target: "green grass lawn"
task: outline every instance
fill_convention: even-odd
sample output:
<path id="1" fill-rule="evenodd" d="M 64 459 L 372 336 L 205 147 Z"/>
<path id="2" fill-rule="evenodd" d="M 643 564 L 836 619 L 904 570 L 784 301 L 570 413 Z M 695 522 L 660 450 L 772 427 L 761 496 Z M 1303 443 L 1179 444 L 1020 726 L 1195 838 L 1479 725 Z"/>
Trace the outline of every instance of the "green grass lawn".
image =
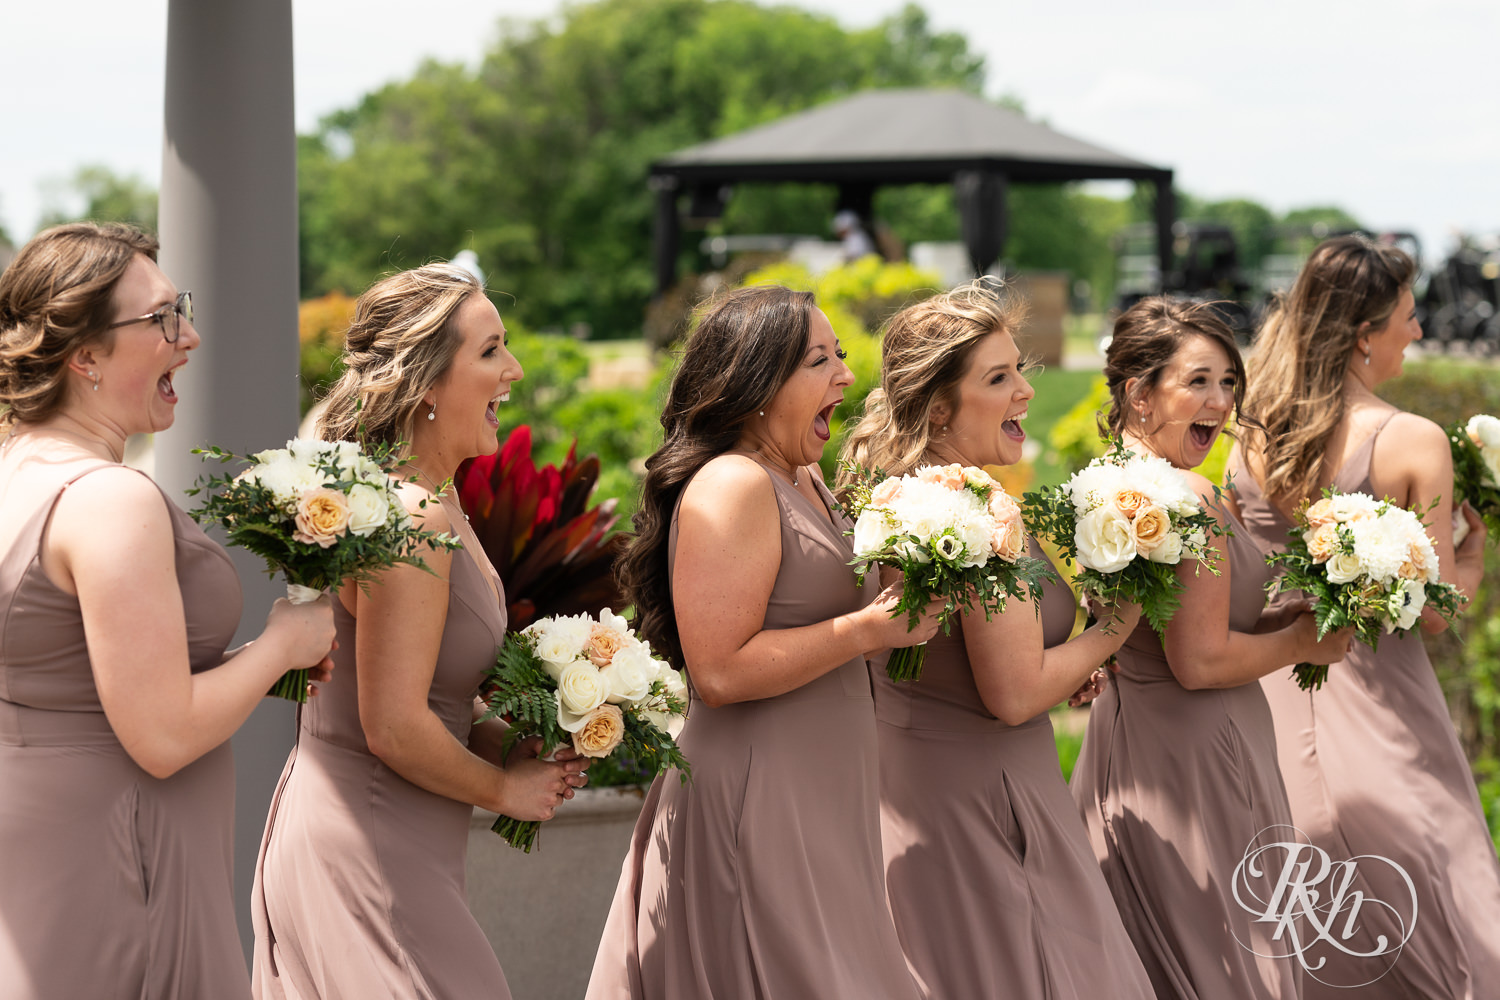
<path id="1" fill-rule="evenodd" d="M 1030 405 L 1025 427 L 1028 438 L 1039 445 L 1041 450 L 1034 460 L 1036 477 L 1033 488 L 1059 484 L 1068 476 L 1069 470 L 1055 464 L 1055 457 L 1049 454 L 1048 436 L 1054 424 L 1085 395 L 1098 372 L 1091 370 L 1066 370 L 1060 367 L 1050 367 L 1030 379 L 1036 394 Z"/>

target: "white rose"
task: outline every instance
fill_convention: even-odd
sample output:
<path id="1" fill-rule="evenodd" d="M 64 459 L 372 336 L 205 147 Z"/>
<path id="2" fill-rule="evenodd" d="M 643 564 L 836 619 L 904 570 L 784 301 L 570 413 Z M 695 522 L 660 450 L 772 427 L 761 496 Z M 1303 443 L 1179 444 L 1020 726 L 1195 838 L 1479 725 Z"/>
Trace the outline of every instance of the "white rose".
<path id="1" fill-rule="evenodd" d="M 1110 504 L 1096 508 L 1078 520 L 1075 535 L 1079 561 L 1084 567 L 1105 573 L 1117 572 L 1129 564 L 1136 554 L 1135 545 L 1128 520 Z"/>
<path id="2" fill-rule="evenodd" d="M 628 621 L 623 617 L 613 613 L 610 608 L 604 608 L 599 612 L 598 621 L 601 626 L 623 634 L 628 638 L 632 637 Z"/>
<path id="3" fill-rule="evenodd" d="M 868 556 L 882 549 L 886 541 L 895 530 L 882 511 L 872 509 L 862 513 L 856 521 L 853 537 L 853 548 L 856 556 Z"/>
<path id="4" fill-rule="evenodd" d="M 389 512 L 389 505 L 384 495 L 378 490 L 367 485 L 357 484 L 351 488 L 348 495 L 350 511 L 349 530 L 354 534 L 361 537 L 368 536 L 385 525 Z"/>
<path id="5" fill-rule="evenodd" d="M 557 679 L 560 704 L 570 712 L 585 714 L 604 703 L 608 694 L 608 685 L 601 671 L 587 660 L 578 660 L 564 666 Z"/>
<path id="6" fill-rule="evenodd" d="M 607 684 L 607 701 L 614 704 L 633 704 L 646 696 L 649 692 L 657 673 L 655 664 L 646 650 L 638 645 L 620 649 L 613 657 L 609 666 L 602 671 Z"/>
<path id="7" fill-rule="evenodd" d="M 1180 533 L 1173 531 L 1164 536 L 1159 546 L 1148 553 L 1147 558 L 1151 561 L 1164 564 L 1176 564 L 1181 561 L 1183 546 L 1183 539 Z"/>
<path id="8" fill-rule="evenodd" d="M 1352 553 L 1341 551 L 1336 553 L 1324 564 L 1328 578 L 1332 583 L 1342 584 L 1351 582 L 1361 574 L 1363 568 L 1358 557 Z"/>
<path id="9" fill-rule="evenodd" d="M 663 681 L 667 695 L 678 699 L 686 703 L 688 698 L 688 691 L 687 686 L 680 672 L 672 668 L 664 662 L 660 661 L 659 679 Z"/>
<path id="10" fill-rule="evenodd" d="M 1470 437 L 1483 449 L 1500 449 L 1500 418 L 1486 414 L 1476 414 L 1468 421 L 1466 428 Z"/>

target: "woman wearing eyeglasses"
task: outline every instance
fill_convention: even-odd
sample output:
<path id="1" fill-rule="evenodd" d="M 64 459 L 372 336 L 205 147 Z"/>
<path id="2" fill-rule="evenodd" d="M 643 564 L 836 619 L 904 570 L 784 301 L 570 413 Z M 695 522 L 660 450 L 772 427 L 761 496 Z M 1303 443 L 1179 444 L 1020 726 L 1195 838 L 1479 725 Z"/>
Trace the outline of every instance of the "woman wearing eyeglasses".
<path id="1" fill-rule="evenodd" d="M 334 631 L 329 601 L 296 607 L 278 600 L 259 639 L 226 656 L 242 608 L 239 581 L 227 556 L 147 477 L 121 464 L 126 436 L 170 428 L 177 399 L 173 379 L 201 338 L 192 325 L 191 301 L 156 267 L 156 240 L 128 226 L 80 223 L 48 229 L 26 245 L 0 278 L 0 584 L 0 989 L 9 1000 L 65 997 L 228 998 L 249 996 L 249 980 L 237 934 L 232 893 L 233 765 L 227 741 L 276 679 L 289 668 L 310 667 L 324 680 Z"/>

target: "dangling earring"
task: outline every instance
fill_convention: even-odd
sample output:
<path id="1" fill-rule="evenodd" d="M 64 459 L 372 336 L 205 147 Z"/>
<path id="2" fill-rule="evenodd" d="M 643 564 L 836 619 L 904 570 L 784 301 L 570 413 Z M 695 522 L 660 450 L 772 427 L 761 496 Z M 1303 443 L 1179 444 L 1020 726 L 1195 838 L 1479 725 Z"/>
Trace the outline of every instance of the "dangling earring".
<path id="1" fill-rule="evenodd" d="M 1147 418 L 1145 414 L 1141 414 L 1140 420 L 1143 425 L 1147 422 Z"/>
<path id="2" fill-rule="evenodd" d="M 98 392 L 100 384 L 100 376 L 95 372 L 90 371 L 88 374 L 93 380 L 93 391 Z"/>
<path id="3" fill-rule="evenodd" d="M 1367 350 L 1364 355 L 1364 363 L 1367 367 L 1371 362 L 1371 356 L 1369 351 Z"/>
<path id="4" fill-rule="evenodd" d="M 430 411 L 426 418 L 430 421 L 435 419 L 435 403 L 430 404 Z"/>

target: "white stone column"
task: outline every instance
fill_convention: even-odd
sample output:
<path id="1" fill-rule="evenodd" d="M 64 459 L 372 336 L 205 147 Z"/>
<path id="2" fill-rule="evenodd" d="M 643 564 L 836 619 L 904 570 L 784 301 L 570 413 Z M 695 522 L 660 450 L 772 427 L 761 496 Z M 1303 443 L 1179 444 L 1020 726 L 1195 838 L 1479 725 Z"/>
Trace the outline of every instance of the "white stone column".
<path id="1" fill-rule="evenodd" d="M 298 254 L 291 0 L 169 0 L 165 108 L 165 141 L 160 204 L 161 266 L 180 289 L 191 289 L 202 343 L 176 381 L 180 398 L 174 428 L 156 437 L 155 478 L 187 507 L 195 501 L 182 495 L 204 468 L 189 449 L 212 442 L 241 453 L 283 443 L 296 429 Z M 237 766 L 235 885 L 242 940 L 250 944 L 249 892 L 255 859 L 270 797 L 295 733 L 291 703 L 263 702 L 232 742 Z M 246 596 L 237 644 L 260 633 L 270 603 L 282 589 L 267 579 L 258 560 L 235 554 Z"/>

